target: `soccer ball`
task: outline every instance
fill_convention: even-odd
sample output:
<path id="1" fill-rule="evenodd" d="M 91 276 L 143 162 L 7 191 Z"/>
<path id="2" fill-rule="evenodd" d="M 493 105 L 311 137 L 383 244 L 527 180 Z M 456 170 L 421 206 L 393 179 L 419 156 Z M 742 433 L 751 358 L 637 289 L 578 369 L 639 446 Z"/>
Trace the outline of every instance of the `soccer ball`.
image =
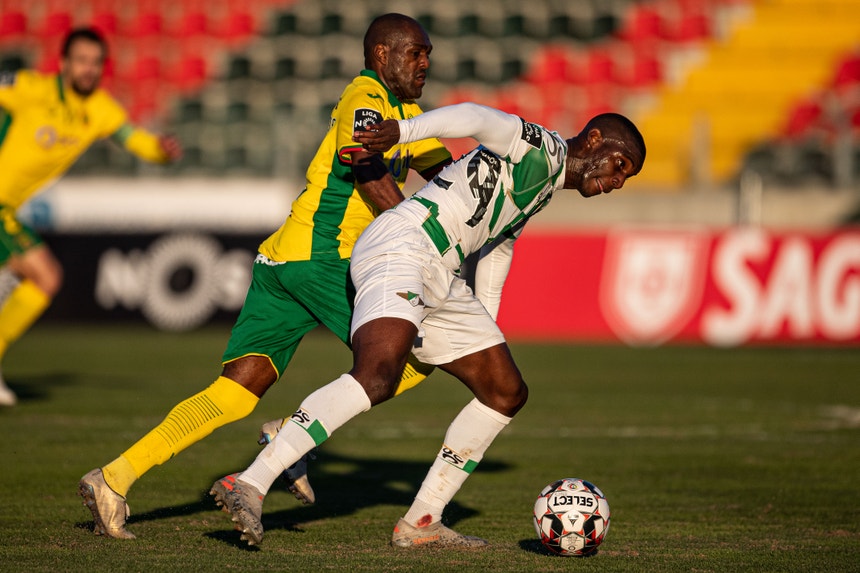
<path id="1" fill-rule="evenodd" d="M 534 505 L 534 526 L 542 544 L 553 553 L 564 556 L 577 556 L 582 557 L 594 555 L 605 537 L 610 523 L 610 508 L 603 492 L 596 486 L 582 479 L 576 478 L 564 478 L 547 485 L 541 492 Z"/>

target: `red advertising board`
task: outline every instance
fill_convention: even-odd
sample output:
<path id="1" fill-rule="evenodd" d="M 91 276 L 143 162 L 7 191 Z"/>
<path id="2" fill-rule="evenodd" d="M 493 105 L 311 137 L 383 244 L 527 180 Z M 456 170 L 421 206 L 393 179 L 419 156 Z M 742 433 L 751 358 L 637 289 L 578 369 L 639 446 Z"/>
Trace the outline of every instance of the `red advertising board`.
<path id="1" fill-rule="evenodd" d="M 510 339 L 586 341 L 620 341 L 633 345 L 654 345 L 670 342 L 688 342 L 722 346 L 770 343 L 860 345 L 860 229 L 847 229 L 821 233 L 776 231 L 750 227 L 722 229 L 646 229 L 628 228 L 575 232 L 526 232 L 517 242 L 513 264 L 505 288 L 499 319 L 500 326 Z"/>

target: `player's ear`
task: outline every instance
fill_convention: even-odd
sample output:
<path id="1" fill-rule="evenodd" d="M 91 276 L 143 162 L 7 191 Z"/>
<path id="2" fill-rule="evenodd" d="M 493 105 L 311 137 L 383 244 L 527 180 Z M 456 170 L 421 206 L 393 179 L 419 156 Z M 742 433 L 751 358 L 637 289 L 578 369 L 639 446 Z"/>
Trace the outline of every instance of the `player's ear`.
<path id="1" fill-rule="evenodd" d="M 377 43 L 374 47 L 372 52 L 375 60 L 381 65 L 386 65 L 388 57 L 388 46 L 382 43 Z"/>
<path id="2" fill-rule="evenodd" d="M 586 139 L 588 144 L 588 147 L 594 149 L 598 147 L 602 144 L 603 138 L 602 134 L 599 129 L 595 127 L 590 129 L 587 133 Z"/>

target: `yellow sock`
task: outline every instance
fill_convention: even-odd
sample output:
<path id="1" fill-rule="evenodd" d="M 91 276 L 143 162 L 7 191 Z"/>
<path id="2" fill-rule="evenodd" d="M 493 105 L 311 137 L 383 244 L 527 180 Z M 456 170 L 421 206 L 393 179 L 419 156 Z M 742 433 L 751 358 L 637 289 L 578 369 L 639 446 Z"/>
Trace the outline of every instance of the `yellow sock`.
<path id="1" fill-rule="evenodd" d="M 410 354 L 406 365 L 397 389 L 395 393 L 395 396 L 400 394 L 414 387 L 424 380 L 435 368 L 435 366 L 425 364 L 419 361 L 411 354 Z"/>
<path id="2" fill-rule="evenodd" d="M 127 450 L 118 458 L 102 468 L 107 485 L 124 497 L 133 483 L 155 465 L 160 465 L 189 446 L 199 441 L 218 428 L 249 415 L 257 405 L 259 398 L 239 384 L 225 377 L 220 377 L 203 391 L 177 404 L 162 422 Z"/>
<path id="3" fill-rule="evenodd" d="M 51 298 L 34 283 L 28 279 L 23 279 L 9 295 L 0 309 L 0 360 L 10 344 L 19 338 L 43 313 L 50 304 Z"/>

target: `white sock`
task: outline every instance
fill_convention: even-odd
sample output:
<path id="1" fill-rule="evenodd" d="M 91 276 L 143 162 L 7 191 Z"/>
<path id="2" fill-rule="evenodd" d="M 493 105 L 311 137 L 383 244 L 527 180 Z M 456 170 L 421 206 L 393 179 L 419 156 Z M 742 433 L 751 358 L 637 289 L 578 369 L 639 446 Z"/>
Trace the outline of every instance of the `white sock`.
<path id="1" fill-rule="evenodd" d="M 263 450 L 249 467 L 237 477 L 243 481 L 252 485 L 265 495 L 279 475 L 313 448 L 321 444 L 338 428 L 355 416 L 370 409 L 371 403 L 362 386 L 349 374 L 344 374 L 340 378 L 317 390 L 305 398 L 300 407 L 286 422 L 275 437 Z"/>
<path id="2" fill-rule="evenodd" d="M 473 399 L 460 413 L 450 425 L 445 437 L 445 442 L 418 492 L 414 501 L 403 519 L 412 525 L 422 527 L 441 520 L 443 510 L 475 468 L 494 439 L 509 422 L 512 418 L 503 415 Z"/>

